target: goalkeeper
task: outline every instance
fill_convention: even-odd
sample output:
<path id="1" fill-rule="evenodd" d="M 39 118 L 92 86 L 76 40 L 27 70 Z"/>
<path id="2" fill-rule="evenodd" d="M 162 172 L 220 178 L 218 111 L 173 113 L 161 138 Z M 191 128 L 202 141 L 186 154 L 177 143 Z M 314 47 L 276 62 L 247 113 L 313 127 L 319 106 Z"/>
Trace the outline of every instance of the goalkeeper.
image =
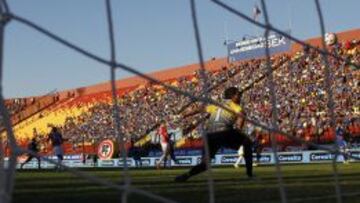
<path id="1" fill-rule="evenodd" d="M 248 177 L 253 177 L 252 168 L 252 142 L 246 135 L 241 132 L 241 130 L 244 124 L 244 120 L 236 114 L 244 114 L 240 105 L 241 97 L 242 95 L 236 87 L 229 87 L 224 92 L 224 99 L 223 105 L 232 110 L 234 112 L 230 112 L 214 105 L 210 105 L 206 107 L 207 117 L 209 117 L 206 127 L 206 134 L 208 142 L 209 152 L 210 157 L 206 157 L 204 148 L 202 151 L 202 159 L 200 163 L 190 169 L 190 171 L 176 177 L 175 182 L 184 182 L 189 179 L 189 178 L 207 170 L 207 165 L 209 158 L 214 158 L 219 148 L 223 147 L 237 150 L 243 144 L 246 167 L 246 172 Z M 199 111 L 195 111 L 183 116 L 186 117 L 201 112 Z"/>

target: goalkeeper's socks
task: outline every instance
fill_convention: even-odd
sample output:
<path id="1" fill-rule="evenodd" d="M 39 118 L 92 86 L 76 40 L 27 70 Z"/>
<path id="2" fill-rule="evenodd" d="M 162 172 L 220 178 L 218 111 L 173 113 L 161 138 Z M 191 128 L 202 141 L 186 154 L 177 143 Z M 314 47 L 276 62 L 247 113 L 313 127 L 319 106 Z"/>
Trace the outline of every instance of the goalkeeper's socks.
<path id="1" fill-rule="evenodd" d="M 184 174 L 177 176 L 174 181 L 177 182 L 186 182 L 190 177 L 191 176 L 187 173 L 184 173 Z"/>

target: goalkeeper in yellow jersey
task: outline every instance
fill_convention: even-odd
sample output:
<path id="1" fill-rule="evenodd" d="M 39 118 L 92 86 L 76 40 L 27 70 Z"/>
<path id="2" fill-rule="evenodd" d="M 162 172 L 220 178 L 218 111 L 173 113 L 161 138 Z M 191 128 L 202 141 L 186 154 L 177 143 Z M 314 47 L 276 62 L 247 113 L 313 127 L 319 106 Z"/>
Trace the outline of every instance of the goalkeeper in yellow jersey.
<path id="1" fill-rule="evenodd" d="M 190 171 L 176 177 L 175 182 L 183 182 L 187 180 L 191 177 L 207 170 L 206 161 L 207 163 L 208 158 L 214 158 L 219 148 L 223 147 L 237 150 L 242 144 L 244 149 L 244 154 L 246 165 L 246 172 L 248 177 L 253 177 L 252 168 L 252 142 L 241 130 L 244 124 L 244 120 L 239 114 L 245 115 L 244 114 L 240 105 L 241 97 L 242 95 L 236 87 L 230 87 L 225 90 L 224 95 L 224 100 L 222 104 L 234 112 L 230 112 L 214 105 L 208 105 L 206 108 L 208 119 L 206 126 L 206 134 L 208 142 L 209 152 L 210 157 L 206 157 L 204 148 L 202 151 L 202 159 L 200 163 L 190 169 Z M 185 117 L 199 113 L 199 111 L 195 111 L 183 116 Z"/>

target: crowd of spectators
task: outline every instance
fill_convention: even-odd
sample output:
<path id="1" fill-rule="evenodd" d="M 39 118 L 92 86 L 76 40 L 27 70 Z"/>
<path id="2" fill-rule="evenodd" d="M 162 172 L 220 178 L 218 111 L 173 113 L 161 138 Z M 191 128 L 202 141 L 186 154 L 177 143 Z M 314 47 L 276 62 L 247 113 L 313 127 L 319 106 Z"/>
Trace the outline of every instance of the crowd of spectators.
<path id="1" fill-rule="evenodd" d="M 5 106 L 7 109 L 9 114 L 12 119 L 13 124 L 22 119 L 28 114 L 32 114 L 38 111 L 52 103 L 54 103 L 59 100 L 59 95 L 57 94 L 49 94 L 40 97 L 18 98 L 5 100 Z M 0 126 L 2 126 L 2 117 L 0 117 Z M 25 112 L 30 109 L 33 112 Z"/>
<path id="2" fill-rule="evenodd" d="M 28 99 L 22 98 L 16 98 L 11 100 L 5 101 L 5 105 L 8 110 L 10 115 L 12 115 L 18 113 L 22 111 L 29 105 L 35 103 L 35 98 Z"/>
<path id="3" fill-rule="evenodd" d="M 326 81 L 326 66 L 324 65 L 322 56 L 317 52 L 311 49 L 306 49 L 302 52 L 297 53 L 290 61 L 281 68 L 277 69 L 273 75 L 274 79 L 275 95 L 277 99 L 276 107 L 278 114 L 277 124 L 281 130 L 295 136 L 313 140 L 319 142 L 323 139 L 334 138 L 334 131 L 330 130 L 331 120 L 329 109 L 330 104 L 329 101 L 333 100 L 333 108 L 335 116 L 335 122 L 340 123 L 345 128 L 349 126 L 359 125 L 359 90 L 359 71 L 356 66 L 350 64 L 346 61 L 351 61 L 354 64 L 360 65 L 360 45 L 359 41 L 352 41 L 337 45 L 336 47 L 331 47 L 331 53 L 348 60 L 341 61 L 332 57 L 328 57 L 329 67 L 330 72 L 329 81 Z M 270 90 L 267 78 L 257 84 L 245 94 L 244 101 L 244 105 L 249 113 L 249 117 L 262 123 L 269 126 L 271 125 L 271 113 Z M 328 90 L 332 90 L 332 99 L 329 100 Z M 360 132 L 352 130 L 354 134 Z M 266 65 L 263 63 L 260 69 Z"/>
<path id="4" fill-rule="evenodd" d="M 272 58 L 273 79 L 276 99 L 276 107 L 278 118 L 276 122 L 280 129 L 290 135 L 319 143 L 328 143 L 334 141 L 334 132 L 330 128 L 329 99 L 326 87 L 325 66 L 319 53 L 311 49 L 305 48 L 304 50 L 295 54 L 291 58 L 285 55 Z M 354 41 L 346 42 L 330 48 L 331 53 L 348 60 L 339 60 L 332 57 L 328 57 L 330 73 L 329 83 L 333 94 L 335 122 L 341 124 L 344 129 L 346 129 L 353 139 L 359 138 L 360 123 L 359 118 L 359 81 L 360 77 L 358 68 L 360 60 L 360 46 L 359 41 L 355 40 Z M 248 118 L 261 124 L 267 126 L 272 126 L 272 107 L 270 99 L 269 79 L 265 77 L 267 73 L 266 60 L 254 60 L 242 65 L 246 71 L 240 73 L 238 76 L 227 81 L 228 86 L 237 86 L 244 91 L 242 103 Z M 211 93 L 219 96 L 224 88 L 220 88 Z M 277 140 L 290 143 L 290 141 L 279 135 Z M 265 130 L 257 128 L 255 129 L 261 131 L 265 134 L 269 134 Z M 193 117 L 188 120 L 197 123 L 196 118 Z M 204 119 L 200 116 L 197 121 Z"/>
<path id="5" fill-rule="evenodd" d="M 120 125 L 120 133 L 129 138 L 138 139 L 157 127 L 157 124 L 163 119 L 170 121 L 171 125 L 175 127 L 181 124 L 181 128 L 187 124 L 176 119 L 176 115 L 185 107 L 192 103 L 188 97 L 175 93 L 167 89 L 160 85 L 148 84 L 149 85 L 139 86 L 134 90 L 118 96 Z M 76 143 L 80 143 L 84 141 L 97 142 L 103 139 L 111 139 L 116 140 L 114 125 L 112 100 L 110 94 L 104 94 L 101 100 L 94 101 L 94 105 L 77 117 L 69 117 L 62 128 L 64 136 L 71 142 Z M 199 71 L 193 73 L 193 75 L 165 82 L 167 85 L 171 85 L 184 91 L 191 92 L 191 94 L 198 96 L 201 92 L 199 77 Z M 235 66 L 232 68 L 223 67 L 220 71 L 214 72 L 208 72 L 205 74 L 209 77 L 210 89 L 219 85 L 231 78 L 240 70 L 240 66 Z M 78 105 L 88 105 L 79 100 Z"/>
<path id="6" fill-rule="evenodd" d="M 278 116 L 277 124 L 281 130 L 294 136 L 318 142 L 326 142 L 332 136 L 329 130 L 330 120 L 328 105 L 328 97 L 325 68 L 321 54 L 311 49 L 306 48 L 293 56 L 283 55 L 273 56 L 271 60 Z M 191 108 L 199 108 L 199 103 L 165 88 L 158 84 L 149 83 L 122 94 L 118 94 L 117 100 L 119 105 L 120 133 L 130 139 L 139 139 L 151 131 L 156 129 L 158 123 L 163 119 L 167 120 L 173 128 L 179 128 L 184 130 L 184 135 L 197 135 L 197 125 L 204 120 L 203 115 L 195 115 L 186 119 L 181 119 L 178 114 Z M 202 96 L 204 87 L 206 92 L 215 100 L 219 100 L 224 89 L 230 86 L 236 86 L 243 91 L 242 104 L 249 118 L 263 125 L 272 126 L 272 106 L 270 100 L 270 91 L 267 74 L 266 59 L 255 59 L 223 67 L 215 72 L 204 72 L 207 80 L 203 80 L 198 70 L 191 75 L 164 82 L 196 96 Z M 360 77 L 358 66 L 350 65 L 349 60 L 353 64 L 360 65 L 360 45 L 359 41 L 354 40 L 331 47 L 329 51 L 346 60 L 339 60 L 332 57 L 328 57 L 330 73 L 330 88 L 333 93 L 334 109 L 336 122 L 348 126 L 359 126 L 359 81 Z M 83 102 L 80 96 L 76 105 L 87 105 L 91 106 L 78 117 L 68 117 L 61 128 L 65 138 L 75 146 L 85 142 L 94 144 L 104 139 L 116 139 L 114 124 L 114 111 L 110 92 L 106 93 L 102 98 L 95 101 Z M 359 128 L 350 129 L 354 137 L 359 136 Z M 257 131 L 267 132 L 257 127 Z"/>

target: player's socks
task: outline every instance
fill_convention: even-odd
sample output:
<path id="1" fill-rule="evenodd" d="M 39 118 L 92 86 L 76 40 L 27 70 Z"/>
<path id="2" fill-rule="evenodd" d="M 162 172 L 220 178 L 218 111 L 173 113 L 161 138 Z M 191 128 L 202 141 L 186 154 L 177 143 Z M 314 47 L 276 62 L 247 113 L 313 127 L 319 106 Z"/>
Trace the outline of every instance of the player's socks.
<path id="1" fill-rule="evenodd" d="M 184 173 L 184 174 L 177 176 L 174 181 L 177 182 L 186 182 L 190 177 L 191 176 L 187 173 Z"/>
<path id="2" fill-rule="evenodd" d="M 159 162 L 157 163 L 156 164 L 156 169 L 159 170 L 161 169 L 161 163 Z"/>

